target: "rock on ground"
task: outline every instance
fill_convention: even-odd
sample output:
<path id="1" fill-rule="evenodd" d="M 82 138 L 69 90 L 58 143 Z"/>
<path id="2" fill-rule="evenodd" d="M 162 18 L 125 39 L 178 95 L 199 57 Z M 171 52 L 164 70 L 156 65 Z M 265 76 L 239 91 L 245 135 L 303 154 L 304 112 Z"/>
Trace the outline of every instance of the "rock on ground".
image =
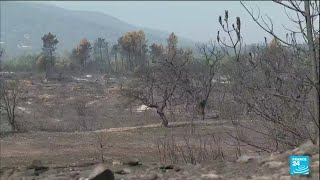
<path id="1" fill-rule="evenodd" d="M 113 172 L 105 167 L 105 166 L 101 164 L 96 167 L 95 168 L 92 173 L 89 177 L 90 180 L 114 180 L 114 176 Z"/>

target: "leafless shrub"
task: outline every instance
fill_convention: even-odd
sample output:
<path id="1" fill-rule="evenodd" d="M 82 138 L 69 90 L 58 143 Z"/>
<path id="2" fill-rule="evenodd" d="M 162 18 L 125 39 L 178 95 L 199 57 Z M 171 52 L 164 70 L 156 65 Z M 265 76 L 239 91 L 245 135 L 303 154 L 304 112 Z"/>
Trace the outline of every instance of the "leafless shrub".
<path id="1" fill-rule="evenodd" d="M 164 112 L 169 103 L 173 104 L 178 102 L 178 99 L 182 97 L 181 92 L 179 86 L 180 83 L 186 80 L 187 72 L 185 69 L 186 64 L 190 61 L 191 56 L 191 52 L 181 50 L 180 49 L 178 53 L 176 49 L 172 58 L 170 59 L 165 58 L 160 62 L 148 68 L 137 69 L 135 73 L 135 79 L 130 83 L 129 83 L 127 88 L 123 88 L 122 92 L 124 96 L 130 97 L 139 102 L 146 105 L 150 108 L 155 108 L 162 121 L 163 126 L 168 126 L 168 120 L 166 114 Z"/>
<path id="2" fill-rule="evenodd" d="M 5 112 L 8 121 L 13 130 L 18 132 L 22 130 L 22 126 L 21 128 L 16 120 L 16 109 L 22 98 L 22 94 L 21 87 L 18 81 L 16 80 L 8 80 L 6 81 L 1 81 L 1 99 L 0 108 L 1 112 Z"/>
<path id="3" fill-rule="evenodd" d="M 220 137 L 214 134 L 210 134 L 202 135 L 198 134 L 196 135 L 192 135 L 188 133 L 183 136 L 183 138 L 178 138 L 173 135 L 164 137 L 159 139 L 156 144 L 158 151 L 160 162 L 164 164 L 169 163 L 177 163 L 182 162 L 188 164 L 188 163 L 195 164 L 201 163 L 213 160 L 224 160 L 224 153 L 222 147 L 222 143 Z"/>
<path id="4" fill-rule="evenodd" d="M 80 98 L 78 99 L 74 102 L 74 107 L 79 117 L 80 116 L 86 116 L 87 112 L 86 104 L 87 102 L 83 99 Z"/>
<path id="5" fill-rule="evenodd" d="M 76 129 L 82 131 L 86 131 L 90 129 L 90 125 L 94 123 L 92 122 L 87 122 L 91 120 L 88 119 L 94 119 L 96 115 L 96 112 L 87 106 L 87 101 L 84 99 L 79 98 L 78 100 L 77 98 L 73 105 L 76 112 L 78 116 L 76 119 Z M 89 118 L 92 117 L 94 118 Z"/>
<path id="6" fill-rule="evenodd" d="M 151 108 L 156 109 L 157 113 L 160 117 L 162 121 L 163 126 L 168 127 L 168 119 L 166 115 L 165 111 L 169 104 L 176 106 L 181 104 L 181 99 L 186 92 L 182 88 L 182 84 L 188 80 L 188 71 L 187 69 L 188 63 L 191 63 L 192 57 L 192 50 L 184 50 L 177 47 L 177 37 L 172 33 L 168 38 L 166 50 L 162 50 L 158 53 L 158 57 L 156 59 L 153 63 L 146 67 L 137 68 L 134 73 L 134 77 L 131 83 L 128 83 L 126 88 L 123 87 L 122 92 L 124 96 L 130 97 Z"/>
<path id="7" fill-rule="evenodd" d="M 77 126 L 77 130 L 82 131 L 87 131 L 88 129 L 88 123 L 86 117 L 81 116 L 77 118 L 77 124 L 78 122 Z"/>
<path id="8" fill-rule="evenodd" d="M 307 139 L 314 139 L 314 133 L 318 132 L 319 127 L 318 116 L 318 110 L 312 112 L 314 100 L 312 100 L 312 90 L 314 87 L 312 80 L 310 80 L 311 74 L 308 69 L 312 69 L 309 62 L 305 61 L 306 51 L 303 47 L 296 44 L 295 39 L 293 39 L 292 44 L 283 41 L 273 34 L 273 30 L 268 31 L 275 37 L 272 42 L 263 44 L 253 48 L 251 52 L 241 51 L 243 42 L 240 31 L 241 24 L 239 16 L 236 19 L 236 26 L 230 23 L 228 19 L 228 11 L 226 11 L 224 21 L 219 16 L 219 22 L 223 31 L 231 41 L 231 44 L 227 44 L 221 37 L 219 31 L 217 39 L 223 49 L 235 52 L 230 58 L 231 62 L 225 64 L 223 73 L 229 77 L 233 98 L 238 104 L 255 113 L 257 120 L 260 120 L 258 126 L 253 127 L 247 124 L 240 123 L 239 126 L 264 138 L 263 142 L 270 142 L 274 146 L 268 147 L 270 143 L 262 144 L 247 138 L 239 137 L 231 135 L 236 139 L 246 144 L 260 149 L 267 152 L 277 151 L 280 145 L 292 147 L 297 145 Z"/>
<path id="9" fill-rule="evenodd" d="M 230 100 L 227 100 L 219 106 L 219 110 L 221 118 L 224 119 L 228 119 L 230 120 L 235 119 L 241 117 L 242 113 L 242 109 L 241 104 L 238 103 L 234 101 Z"/>
<path id="10" fill-rule="evenodd" d="M 195 108 L 196 114 L 202 116 L 202 120 L 206 119 L 205 118 L 205 111 L 209 104 L 209 100 L 214 86 L 214 79 L 217 74 L 218 70 L 218 66 L 221 60 L 224 58 L 225 54 L 224 52 L 218 49 L 216 42 L 209 41 L 208 43 L 197 44 L 197 48 L 201 55 L 201 61 L 193 63 L 191 68 L 194 71 L 188 72 L 192 74 L 189 77 L 192 82 L 188 81 L 190 83 L 184 83 L 183 86 L 185 90 L 188 94 L 192 96 Z"/>
<path id="11" fill-rule="evenodd" d="M 102 132 L 96 132 L 94 133 L 95 137 L 95 142 L 96 159 L 98 159 L 103 163 L 105 162 L 105 158 L 104 154 L 106 150 L 106 149 L 108 146 L 108 141 L 106 133 L 101 131 Z"/>

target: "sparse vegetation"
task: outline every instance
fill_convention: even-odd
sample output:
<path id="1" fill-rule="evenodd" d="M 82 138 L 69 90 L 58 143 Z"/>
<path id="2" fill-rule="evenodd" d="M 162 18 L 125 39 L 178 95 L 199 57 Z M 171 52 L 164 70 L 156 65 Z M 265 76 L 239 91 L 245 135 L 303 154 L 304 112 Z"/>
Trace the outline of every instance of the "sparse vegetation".
<path id="1" fill-rule="evenodd" d="M 21 86 L 19 86 L 19 81 L 15 80 L 16 81 L 9 80 L 7 81 L 1 81 L 1 98 L 0 107 L 1 113 L 0 115 L 3 116 L 2 112 L 4 112 L 8 122 L 14 131 L 19 132 L 23 129 L 17 121 L 16 116 L 16 109 L 22 98 L 21 96 L 22 96 Z"/>
<path id="2" fill-rule="evenodd" d="M 2 68 L 4 71 L 13 72 L 36 72 L 39 70 L 40 72 L 40 68 L 38 69 L 36 62 L 37 62 L 38 56 L 39 55 L 33 54 L 24 54 L 26 55 L 21 55 L 21 56 L 9 59 L 2 58 L 2 65 L 1 63 Z"/>
<path id="3" fill-rule="evenodd" d="M 259 179 L 256 174 L 269 174 L 277 170 L 286 171 L 263 179 L 285 179 L 281 177 L 290 173 L 284 168 L 290 155 L 310 155 L 312 170 L 319 168 L 318 154 L 319 138 L 319 27 L 316 23 L 319 19 L 319 1 L 274 1 L 275 5 L 285 8 L 284 12 L 292 23 L 298 26 L 297 31 L 286 27 L 287 33 L 285 39 L 275 30 L 273 22 L 269 15 L 261 16 L 259 7 L 257 17 L 243 1 L 239 3 L 252 19 L 245 18 L 226 9 L 222 16 L 216 16 L 216 22 L 208 20 L 219 27 L 216 38 L 203 43 L 195 43 L 193 48 L 184 47 L 181 43 L 182 38 L 173 32 L 162 38 L 164 43 L 156 42 L 147 29 L 140 30 L 129 28 L 122 32 L 93 35 L 86 31 L 87 27 L 69 27 L 73 32 L 83 31 L 71 48 L 58 51 L 66 42 L 58 32 L 40 35 L 35 39 L 42 40 L 42 45 L 18 56 L 8 55 L 6 49 L 0 48 L 1 122 L 7 121 L 14 133 L 3 133 L 3 124 L 0 124 L 1 138 L 1 158 L 6 166 L 24 165 L 30 161 L 30 154 L 43 162 L 57 166 L 65 162 L 70 171 L 75 171 L 80 165 L 70 166 L 71 163 L 93 163 L 112 164 L 113 171 L 122 178 L 140 171 L 144 168 L 148 171 L 160 171 L 164 173 L 148 177 L 132 176 L 132 179 L 170 179 L 165 173 L 172 169 L 177 173 L 181 171 L 181 179 L 209 178 L 224 179 L 232 178 L 241 171 L 239 177 Z M 254 29 L 248 30 L 246 23 L 252 20 L 272 38 L 262 37 L 260 43 L 248 45 L 246 33 L 255 33 Z M 31 41 L 30 34 L 24 34 L 25 42 L 18 42 L 19 48 L 28 48 Z M 187 176 L 189 166 L 197 168 L 197 176 Z M 100 25 L 98 21 L 82 16 L 91 26 Z M 44 170 L 35 174 L 43 178 L 53 171 Z M 204 164 L 214 166 L 214 171 L 204 173 Z M 81 179 L 79 172 L 68 179 Z M 76 17 L 79 12 L 74 12 L 71 19 Z M 12 32 L 21 32 L 16 26 Z M 146 164 L 155 162 L 161 163 L 150 165 Z M 6 177 L 0 170 L 0 176 Z M 95 19 L 101 15 L 95 14 Z"/>
<path id="4" fill-rule="evenodd" d="M 158 150 L 158 154 L 161 164 L 176 164 L 182 162 L 188 164 L 196 164 L 218 160 L 224 160 L 224 151 L 222 148 L 223 145 L 219 136 L 214 134 L 191 134 L 187 133 L 182 136 L 178 138 L 173 135 L 167 135 L 157 140 L 156 145 Z"/>
<path id="5" fill-rule="evenodd" d="M 96 154 L 97 152 L 96 158 L 102 162 L 100 163 L 104 163 L 106 159 L 105 158 L 105 151 L 107 151 L 108 146 L 107 137 L 106 133 L 102 131 L 103 132 L 95 132 L 96 140 L 96 145 L 95 143 L 96 149 Z"/>
<path id="6" fill-rule="evenodd" d="M 49 33 L 44 35 L 41 39 L 43 42 L 43 46 L 42 48 L 44 56 L 39 60 L 41 61 L 40 63 L 43 67 L 44 69 L 45 67 L 46 74 L 45 78 L 48 78 L 48 74 L 55 63 L 54 59 L 54 55 L 53 54 L 56 49 L 56 45 L 57 45 L 59 41 L 57 40 L 56 35 L 54 35 L 49 32 Z"/>

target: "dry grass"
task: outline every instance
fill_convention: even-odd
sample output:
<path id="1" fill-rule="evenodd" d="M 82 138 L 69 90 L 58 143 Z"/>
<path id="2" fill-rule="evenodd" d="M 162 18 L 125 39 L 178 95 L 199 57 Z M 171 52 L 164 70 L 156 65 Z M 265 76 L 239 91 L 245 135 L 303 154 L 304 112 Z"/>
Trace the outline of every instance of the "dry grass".
<path id="1" fill-rule="evenodd" d="M 180 163 L 182 162 L 188 164 L 195 164 L 217 160 L 224 160 L 224 153 L 222 149 L 222 144 L 221 139 L 219 136 L 212 134 L 199 134 L 195 135 L 189 134 L 184 134 L 183 137 L 176 137 L 173 135 L 167 135 L 163 138 L 159 138 L 156 144 L 157 144 L 158 154 L 160 162 L 164 164 L 170 163 L 173 164 Z"/>
<path id="2" fill-rule="evenodd" d="M 185 123 L 191 119 L 183 112 L 166 112 L 170 122 L 176 122 L 168 128 L 161 128 L 161 120 L 154 110 L 139 112 L 135 110 L 142 104 L 132 104 L 130 109 L 125 105 L 116 91 L 110 93 L 107 89 L 115 87 L 106 85 L 102 91 L 100 86 L 95 86 L 90 82 L 75 82 L 43 83 L 37 79 L 26 79 L 26 82 L 33 81 L 24 85 L 27 92 L 25 101 L 20 105 L 31 113 L 18 111 L 17 120 L 24 123 L 24 128 L 30 132 L 6 136 L 2 138 L 1 151 L 2 166 L 20 165 L 26 164 L 35 156 L 50 164 L 108 161 L 112 158 L 138 157 L 144 161 L 155 162 L 159 160 L 163 163 L 191 163 L 195 164 L 207 161 L 220 160 L 235 160 L 239 155 L 237 147 L 241 147 L 241 154 L 249 149 L 241 144 L 235 147 L 236 142 L 221 129 L 221 123 L 225 125 L 228 130 L 232 131 L 233 127 L 230 121 L 224 120 L 207 120 L 201 123 L 195 118 L 194 135 L 189 134 L 190 126 Z"/>

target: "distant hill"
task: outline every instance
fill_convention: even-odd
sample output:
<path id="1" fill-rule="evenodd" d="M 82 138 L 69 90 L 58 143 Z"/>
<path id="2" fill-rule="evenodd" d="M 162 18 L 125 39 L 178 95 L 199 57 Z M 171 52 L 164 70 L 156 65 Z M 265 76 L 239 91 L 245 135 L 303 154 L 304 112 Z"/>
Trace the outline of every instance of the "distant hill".
<path id="1" fill-rule="evenodd" d="M 86 37 L 89 41 L 93 41 L 98 37 L 104 37 L 110 42 L 114 43 L 122 35 L 126 32 L 136 30 L 142 29 L 145 33 L 149 43 L 165 43 L 170 32 L 166 32 L 145 28 L 141 28 L 131 25 L 109 15 L 103 13 L 86 11 L 74 11 L 68 10 L 51 5 L 36 3 L 15 2 L 1 1 L 1 37 L 0 35 L 1 46 L 5 48 L 7 53 L 12 54 L 18 54 L 27 51 L 33 51 L 37 52 L 41 50 L 42 43 L 40 38 L 46 33 L 51 32 L 57 35 L 59 41 L 58 48 L 60 52 L 66 49 L 70 49 L 76 46 L 82 38 Z M 179 37 L 179 34 L 177 34 L 179 38 L 181 46 L 193 47 L 194 42 L 185 38 Z"/>

